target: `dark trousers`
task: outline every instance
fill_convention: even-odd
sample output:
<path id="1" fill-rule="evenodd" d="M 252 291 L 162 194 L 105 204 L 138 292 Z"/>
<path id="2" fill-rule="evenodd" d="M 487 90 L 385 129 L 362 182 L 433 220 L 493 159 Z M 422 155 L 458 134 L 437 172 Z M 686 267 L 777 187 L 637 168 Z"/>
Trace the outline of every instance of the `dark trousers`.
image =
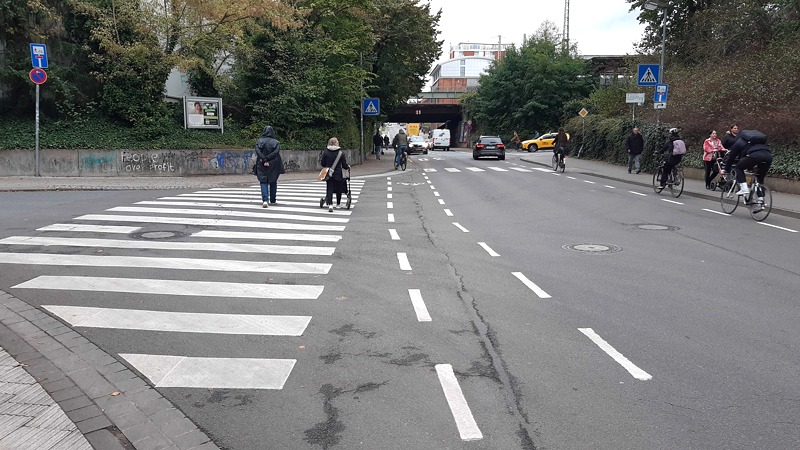
<path id="1" fill-rule="evenodd" d="M 669 176 L 674 168 L 682 161 L 683 155 L 671 155 L 665 162 L 663 166 L 663 172 L 661 177 L 660 184 L 662 186 L 666 185 Z"/>
<path id="2" fill-rule="evenodd" d="M 704 161 L 705 173 L 705 185 L 708 189 L 712 180 L 718 175 L 719 171 L 716 160 L 712 160 L 710 161 Z"/>
<path id="3" fill-rule="evenodd" d="M 736 183 L 744 183 L 746 180 L 744 172 L 745 170 L 749 170 L 757 166 L 759 167 L 757 176 L 758 182 L 764 184 L 764 178 L 770 167 L 773 159 L 772 154 L 768 151 L 756 151 L 740 159 L 740 160 L 736 165 Z"/>
<path id="4" fill-rule="evenodd" d="M 345 179 L 339 180 L 335 179 L 331 178 L 331 179 L 326 180 L 326 192 L 325 201 L 326 205 L 332 205 L 333 195 L 335 192 L 336 196 L 336 203 L 338 206 L 341 202 L 341 198 L 343 193 L 347 193 L 347 183 Z"/>

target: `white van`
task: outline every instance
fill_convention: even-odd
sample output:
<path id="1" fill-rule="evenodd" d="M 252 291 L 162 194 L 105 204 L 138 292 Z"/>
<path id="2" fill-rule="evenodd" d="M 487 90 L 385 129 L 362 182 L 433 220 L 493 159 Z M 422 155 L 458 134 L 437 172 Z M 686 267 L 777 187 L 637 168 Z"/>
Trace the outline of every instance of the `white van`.
<path id="1" fill-rule="evenodd" d="M 435 129 L 431 131 L 432 135 L 432 150 L 440 149 L 444 149 L 445 151 L 449 151 L 451 144 L 450 129 Z"/>

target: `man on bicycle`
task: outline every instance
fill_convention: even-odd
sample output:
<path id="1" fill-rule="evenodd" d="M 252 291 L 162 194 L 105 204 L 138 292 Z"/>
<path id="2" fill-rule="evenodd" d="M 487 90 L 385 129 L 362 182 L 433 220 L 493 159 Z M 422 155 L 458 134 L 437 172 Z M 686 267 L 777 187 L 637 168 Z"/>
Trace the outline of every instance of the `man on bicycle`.
<path id="1" fill-rule="evenodd" d="M 736 159 L 740 158 L 738 162 L 735 166 L 736 170 L 736 181 L 740 186 L 739 195 L 745 196 L 750 194 L 749 188 L 746 182 L 744 171 L 752 169 L 758 165 L 756 175 L 759 183 L 763 184 L 765 176 L 771 165 L 773 158 L 770 148 L 766 143 L 767 139 L 765 135 L 759 131 L 755 130 L 743 130 L 738 133 L 738 138 L 729 150 L 727 157 L 725 159 L 725 165 L 720 174 L 724 174 L 730 171 L 731 167 Z M 758 201 L 763 203 L 763 198 L 759 195 Z"/>
<path id="2" fill-rule="evenodd" d="M 559 166 L 564 166 L 564 157 L 567 151 L 567 147 L 569 142 L 569 138 L 562 126 L 558 131 L 557 135 L 554 141 L 554 151 L 558 156 L 558 162 Z"/>
<path id="3" fill-rule="evenodd" d="M 671 128 L 669 131 L 669 137 L 665 144 L 662 147 L 659 153 L 664 153 L 665 160 L 662 167 L 663 167 L 662 175 L 659 184 L 659 188 L 662 189 L 666 187 L 667 181 L 670 175 L 675 168 L 681 161 L 686 152 L 686 146 L 684 141 L 680 138 L 678 128 Z"/>
<path id="4" fill-rule="evenodd" d="M 395 169 L 402 164 L 402 158 L 405 154 L 407 150 L 408 144 L 408 138 L 406 134 L 404 129 L 401 128 L 395 137 L 393 141 L 393 145 L 395 149 Z"/>

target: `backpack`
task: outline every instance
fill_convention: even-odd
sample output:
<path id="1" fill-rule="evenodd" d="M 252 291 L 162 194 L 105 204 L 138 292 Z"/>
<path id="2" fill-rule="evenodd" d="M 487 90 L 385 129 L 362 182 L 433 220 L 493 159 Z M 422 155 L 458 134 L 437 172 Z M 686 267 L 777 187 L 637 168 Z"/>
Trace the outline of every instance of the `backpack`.
<path id="1" fill-rule="evenodd" d="M 686 152 L 686 146 L 684 141 L 679 139 L 674 141 L 673 142 L 673 155 L 684 155 Z"/>
<path id="2" fill-rule="evenodd" d="M 748 144 L 767 144 L 767 139 L 766 135 L 759 131 L 755 130 L 743 130 L 739 132 L 738 138 L 744 139 Z"/>

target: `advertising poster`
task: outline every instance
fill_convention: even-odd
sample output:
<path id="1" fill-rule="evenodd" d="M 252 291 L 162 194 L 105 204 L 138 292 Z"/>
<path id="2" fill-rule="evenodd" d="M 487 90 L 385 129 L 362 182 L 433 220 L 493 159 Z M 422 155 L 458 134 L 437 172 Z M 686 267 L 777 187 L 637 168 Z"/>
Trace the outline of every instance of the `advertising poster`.
<path id="1" fill-rule="evenodd" d="M 222 103 L 221 98 L 184 97 L 185 123 L 185 128 L 214 129 L 223 129 L 222 110 Z"/>

